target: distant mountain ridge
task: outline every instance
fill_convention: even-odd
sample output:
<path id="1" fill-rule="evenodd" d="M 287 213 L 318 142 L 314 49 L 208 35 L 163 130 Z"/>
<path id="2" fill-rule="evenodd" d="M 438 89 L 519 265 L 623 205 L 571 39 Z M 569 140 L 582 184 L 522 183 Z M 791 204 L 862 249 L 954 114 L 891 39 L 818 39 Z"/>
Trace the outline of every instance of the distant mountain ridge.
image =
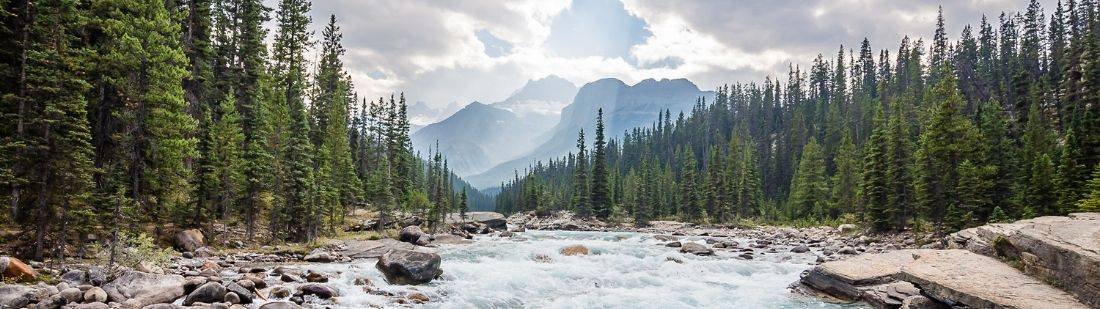
<path id="1" fill-rule="evenodd" d="M 557 123 L 562 105 L 567 105 L 578 90 L 572 83 L 559 77 L 551 75 L 541 79 L 530 81 L 503 101 L 491 104 L 473 102 L 450 116 L 436 123 L 430 124 L 415 132 L 411 137 L 414 148 L 418 151 L 425 154 L 435 147 L 437 141 L 440 150 L 447 158 L 449 166 L 456 174 L 463 177 L 484 171 L 500 163 L 521 156 L 541 143 L 540 136 Z"/>
<path id="2" fill-rule="evenodd" d="M 582 127 L 587 132 L 594 132 L 596 115 L 599 108 L 604 108 L 606 132 L 609 138 L 620 138 L 625 130 L 648 125 L 657 120 L 658 114 L 667 109 L 674 114 L 681 112 L 690 113 L 693 106 L 702 97 L 708 102 L 713 101 L 715 93 L 711 91 L 702 91 L 693 83 L 686 79 L 649 79 L 643 80 L 632 86 L 613 78 L 605 78 L 584 85 L 577 93 L 571 104 L 563 108 L 559 122 L 537 139 L 543 142 L 522 156 L 497 165 L 481 173 L 463 178 L 479 189 L 499 185 L 501 181 L 512 178 L 515 171 L 519 171 L 536 162 L 560 157 L 574 150 L 578 132 Z M 585 136 L 590 144 L 595 135 L 590 133 Z"/>

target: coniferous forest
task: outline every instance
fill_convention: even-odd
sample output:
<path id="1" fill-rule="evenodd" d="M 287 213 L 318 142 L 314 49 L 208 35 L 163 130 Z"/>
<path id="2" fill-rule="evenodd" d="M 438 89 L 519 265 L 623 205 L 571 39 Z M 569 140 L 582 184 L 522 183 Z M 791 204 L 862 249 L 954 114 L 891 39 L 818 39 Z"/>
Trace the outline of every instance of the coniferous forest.
<path id="1" fill-rule="evenodd" d="M 1002 13 L 969 22 L 956 36 L 945 32 L 942 8 L 931 41 L 905 37 L 895 49 L 875 49 L 866 38 L 858 47 L 842 46 L 834 54 L 818 56 L 808 68 L 792 65 L 786 77 L 720 86 L 712 103 L 700 99 L 689 114 L 665 112 L 648 127 L 625 131 L 621 139 L 607 139 L 601 110 L 593 144 L 589 148 L 581 131 L 576 151 L 562 158 L 536 163 L 506 182 L 496 200 L 499 212 L 571 210 L 580 215 L 637 222 L 661 219 L 730 224 L 742 220 L 812 224 L 842 221 L 868 224 L 878 231 L 921 229 L 944 233 L 985 223 L 1100 209 L 1100 29 L 1100 13 L 1094 0 L 1066 0 L 1046 9 L 1033 0 L 1025 13 Z"/>
<path id="2" fill-rule="evenodd" d="M 422 158 L 411 150 L 404 94 L 375 98 L 357 94 L 343 63 L 342 33 L 336 15 L 319 22 L 310 19 L 308 0 L 282 0 L 272 9 L 259 0 L 85 1 L 59 0 L 2 0 L 0 6 L 0 178 L 5 209 L 0 216 L 0 226 L 20 231 L 26 254 L 40 261 L 43 256 L 64 257 L 66 246 L 84 245 L 88 234 L 117 239 L 119 234 L 153 231 L 159 234 L 165 226 L 199 227 L 221 222 L 242 227 L 250 241 L 305 241 L 333 233 L 352 209 L 368 209 L 385 215 L 399 211 L 419 214 L 434 221 L 459 208 L 485 208 L 491 201 L 452 174 L 439 151 Z M 312 22 L 325 23 L 320 34 L 309 30 Z"/>

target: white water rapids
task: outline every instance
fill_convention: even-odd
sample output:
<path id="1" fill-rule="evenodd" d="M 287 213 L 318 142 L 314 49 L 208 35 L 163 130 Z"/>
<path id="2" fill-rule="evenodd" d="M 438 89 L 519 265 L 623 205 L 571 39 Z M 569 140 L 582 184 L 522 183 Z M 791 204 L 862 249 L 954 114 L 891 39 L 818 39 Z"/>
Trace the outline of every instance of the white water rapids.
<path id="1" fill-rule="evenodd" d="M 800 272 L 811 267 L 812 254 L 769 253 L 754 260 L 742 260 L 734 257 L 734 252 L 718 250 L 715 256 L 697 256 L 679 253 L 678 248 L 666 247 L 650 235 L 633 233 L 529 231 L 510 238 L 480 237 L 472 245 L 447 245 L 436 250 L 442 255 L 443 277 L 423 286 L 393 286 L 386 283 L 382 275 L 374 266 L 374 259 L 345 264 L 306 264 L 304 268 L 341 274 L 329 282 L 343 294 L 337 300 L 337 306 L 351 308 L 400 306 L 387 297 L 369 294 L 353 284 L 354 278 L 369 277 L 377 289 L 401 295 L 415 289 L 431 298 L 431 302 L 417 306 L 429 308 L 851 308 L 864 306 L 830 304 L 815 298 L 793 293 L 786 287 L 798 280 Z M 562 256 L 558 250 L 572 244 L 582 244 L 592 251 L 588 256 Z M 702 238 L 683 237 L 681 241 L 703 242 Z M 548 256 L 551 261 L 536 261 L 536 255 Z M 748 240 L 737 239 L 743 246 Z"/>

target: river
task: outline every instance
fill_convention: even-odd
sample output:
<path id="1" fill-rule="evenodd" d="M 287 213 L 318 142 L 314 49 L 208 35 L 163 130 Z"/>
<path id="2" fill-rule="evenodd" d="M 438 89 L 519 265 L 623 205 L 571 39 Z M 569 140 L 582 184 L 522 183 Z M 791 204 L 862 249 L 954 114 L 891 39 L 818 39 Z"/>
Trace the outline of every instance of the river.
<path id="1" fill-rule="evenodd" d="M 863 304 L 837 305 L 791 292 L 787 287 L 798 279 L 801 272 L 812 267 L 813 254 L 772 253 L 749 260 L 736 259 L 732 252 L 719 251 L 716 256 L 698 256 L 681 253 L 646 234 L 629 233 L 547 231 L 529 231 L 510 238 L 484 237 L 469 245 L 449 245 L 436 249 L 442 257 L 443 277 L 423 286 L 412 287 L 433 300 L 420 306 L 427 308 L 864 308 Z M 356 277 L 369 277 L 377 289 L 398 294 L 407 293 L 411 287 L 387 285 L 371 260 L 359 263 L 309 265 L 305 268 L 341 274 L 330 283 L 342 292 L 337 306 L 351 308 L 395 305 L 383 296 L 372 295 L 352 283 Z M 582 244 L 592 250 L 588 256 L 563 256 L 557 251 L 563 246 Z M 683 237 L 681 241 L 704 241 L 700 238 Z"/>

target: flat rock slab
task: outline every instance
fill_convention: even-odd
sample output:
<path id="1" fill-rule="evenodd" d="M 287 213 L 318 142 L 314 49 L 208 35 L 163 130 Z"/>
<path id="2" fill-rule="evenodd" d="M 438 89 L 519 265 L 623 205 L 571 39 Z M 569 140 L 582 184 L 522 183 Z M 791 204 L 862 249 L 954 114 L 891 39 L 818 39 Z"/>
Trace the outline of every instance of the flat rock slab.
<path id="1" fill-rule="evenodd" d="M 902 267 L 914 261 L 916 256 L 936 251 L 929 249 L 914 249 L 910 250 L 901 250 L 878 254 L 858 255 L 846 259 L 828 262 L 819 265 L 810 270 L 800 281 L 813 288 L 837 297 L 852 299 L 861 299 L 864 295 L 863 287 L 885 284 L 896 280 L 895 276 L 900 272 Z"/>
<path id="2" fill-rule="evenodd" d="M 824 263 L 810 270 L 801 280 L 803 284 L 834 296 L 849 299 L 860 299 L 882 306 L 892 307 L 897 305 L 897 301 L 917 294 L 897 286 L 897 282 L 910 282 L 925 294 L 947 304 L 979 308 L 1088 308 L 1072 295 L 1049 285 L 993 258 L 963 250 L 910 249 L 877 254 L 861 255 L 842 260 Z"/>
<path id="3" fill-rule="evenodd" d="M 918 286 L 927 294 L 943 302 L 954 305 L 963 305 L 976 308 L 1088 308 L 1073 296 L 1061 290 L 1057 289 L 995 259 L 965 250 L 953 249 L 920 253 L 918 258 L 902 266 L 898 279 L 911 282 Z"/>
<path id="4" fill-rule="evenodd" d="M 448 214 L 445 218 L 445 223 L 449 224 L 465 222 L 477 222 L 498 230 L 503 230 L 507 229 L 507 221 L 505 215 L 495 212 L 467 212 L 465 218 L 461 217 L 461 215 L 457 213 Z"/>
<path id="5" fill-rule="evenodd" d="M 393 239 L 386 238 L 380 240 L 348 241 L 345 248 L 340 253 L 351 258 L 377 258 L 391 250 L 397 249 L 406 250 L 413 250 L 416 246 L 412 244 L 398 241 Z"/>
<path id="6" fill-rule="evenodd" d="M 946 238 L 947 247 L 963 249 L 1004 260 L 1018 261 L 1026 273 L 1058 283 L 1060 287 L 1074 294 L 1083 302 L 1091 306 L 1100 308 L 1100 213 L 1075 213 L 1068 216 L 1051 216 L 1022 220 L 1012 223 L 992 224 L 959 231 Z"/>

